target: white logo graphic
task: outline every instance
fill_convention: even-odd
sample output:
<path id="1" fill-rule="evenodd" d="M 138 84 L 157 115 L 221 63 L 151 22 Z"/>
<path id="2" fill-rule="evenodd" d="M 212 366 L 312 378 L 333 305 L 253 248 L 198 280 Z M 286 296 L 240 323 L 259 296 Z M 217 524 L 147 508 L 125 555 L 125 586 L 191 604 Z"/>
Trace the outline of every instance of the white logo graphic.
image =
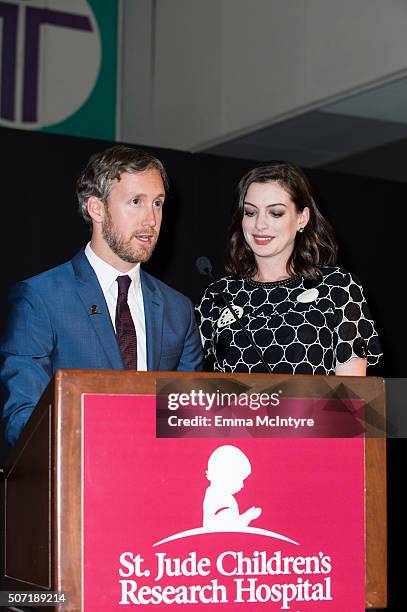
<path id="1" fill-rule="evenodd" d="M 155 546 L 174 540 L 201 534 L 206 534 L 216 532 L 236 532 L 261 535 L 278 539 L 298 545 L 296 541 L 275 532 L 260 528 L 248 526 L 250 523 L 260 517 L 262 509 L 254 505 L 241 514 L 234 495 L 243 488 L 245 479 L 251 474 L 251 465 L 247 456 L 237 447 L 230 445 L 223 445 L 214 450 L 209 458 L 206 476 L 210 483 L 206 491 L 203 503 L 203 526 L 178 533 L 156 542 Z"/>
<path id="2" fill-rule="evenodd" d="M 32 129 L 51 125 L 66 119 L 82 106 L 94 88 L 101 65 L 101 42 L 97 23 L 88 2 L 84 0 L 33 0 L 29 2 L 18 0 L 0 1 L 0 46 L 2 59 L 0 77 L 0 125 Z"/>
<path id="3" fill-rule="evenodd" d="M 319 294 L 318 289 L 314 288 L 312 289 L 306 290 L 297 296 L 297 301 L 303 303 L 309 303 L 314 301 L 318 298 Z"/>
<path id="4" fill-rule="evenodd" d="M 244 485 L 244 480 L 251 474 L 251 465 L 245 454 L 239 449 L 233 446 L 225 445 L 215 450 L 209 458 L 206 476 L 211 483 L 206 492 L 203 505 L 203 526 L 216 530 L 240 530 L 248 526 L 251 521 L 258 518 L 261 513 L 261 508 L 252 507 L 240 515 L 238 505 L 233 495 L 242 489 Z"/>
<path id="5" fill-rule="evenodd" d="M 220 329 L 221 328 L 231 324 L 235 321 L 235 318 L 229 307 L 226 307 L 221 313 L 216 326 Z M 239 320 L 243 314 L 243 308 L 239 306 L 232 305 L 233 310 Z"/>

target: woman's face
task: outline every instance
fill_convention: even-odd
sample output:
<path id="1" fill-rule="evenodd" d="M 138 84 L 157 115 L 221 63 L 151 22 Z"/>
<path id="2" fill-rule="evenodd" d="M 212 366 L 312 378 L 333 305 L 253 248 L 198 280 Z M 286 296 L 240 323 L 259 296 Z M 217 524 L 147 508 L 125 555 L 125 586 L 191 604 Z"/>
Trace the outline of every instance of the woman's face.
<path id="1" fill-rule="evenodd" d="M 278 258 L 279 262 L 287 262 L 293 250 L 296 233 L 300 227 L 305 227 L 309 218 L 309 209 L 305 208 L 299 213 L 288 192 L 278 182 L 273 181 L 265 183 L 251 183 L 247 191 L 244 204 L 244 213 L 242 221 L 242 229 L 246 242 L 253 252 L 256 258 L 269 258 L 272 262 L 273 258 Z"/>

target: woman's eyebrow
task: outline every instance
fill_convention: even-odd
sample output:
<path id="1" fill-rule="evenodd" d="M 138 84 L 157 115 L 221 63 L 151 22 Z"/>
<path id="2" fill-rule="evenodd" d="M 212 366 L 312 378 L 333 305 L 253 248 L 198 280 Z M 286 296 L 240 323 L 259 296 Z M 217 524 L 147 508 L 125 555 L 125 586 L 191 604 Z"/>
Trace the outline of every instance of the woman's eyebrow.
<path id="1" fill-rule="evenodd" d="M 287 206 L 286 204 L 281 202 L 276 202 L 278 203 L 275 203 L 267 205 L 267 207 L 282 206 L 286 207 Z M 248 201 L 244 201 L 244 205 L 249 205 L 253 207 L 258 208 L 256 205 Z"/>

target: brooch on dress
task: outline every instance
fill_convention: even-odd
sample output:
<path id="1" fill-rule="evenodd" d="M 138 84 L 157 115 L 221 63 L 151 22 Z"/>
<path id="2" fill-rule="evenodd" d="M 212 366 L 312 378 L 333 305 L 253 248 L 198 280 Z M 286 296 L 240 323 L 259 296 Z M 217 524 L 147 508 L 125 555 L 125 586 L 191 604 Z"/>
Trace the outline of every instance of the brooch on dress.
<path id="1" fill-rule="evenodd" d="M 318 298 L 319 294 L 319 293 L 318 289 L 314 288 L 303 291 L 301 294 L 299 294 L 296 298 L 298 302 L 305 303 L 309 303 L 314 301 Z"/>
<path id="2" fill-rule="evenodd" d="M 217 326 L 219 329 L 228 325 L 232 324 L 235 320 L 235 318 L 229 307 L 225 307 L 221 313 L 217 323 Z M 233 305 L 232 308 L 235 313 L 237 318 L 241 318 L 243 314 L 243 307 Z"/>

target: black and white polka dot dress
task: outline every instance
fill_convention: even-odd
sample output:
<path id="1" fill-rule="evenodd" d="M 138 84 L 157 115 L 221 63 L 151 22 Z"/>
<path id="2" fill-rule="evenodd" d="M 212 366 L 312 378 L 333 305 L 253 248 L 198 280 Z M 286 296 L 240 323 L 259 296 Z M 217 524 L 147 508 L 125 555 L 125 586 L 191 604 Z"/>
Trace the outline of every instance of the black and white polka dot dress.
<path id="1" fill-rule="evenodd" d="M 275 373 L 294 374 L 334 374 L 336 365 L 344 363 L 353 357 L 367 357 L 369 365 L 376 365 L 381 355 L 380 344 L 360 284 L 349 272 L 337 267 L 322 268 L 320 281 L 312 281 L 296 276 L 283 281 L 265 283 L 255 282 L 248 278 L 225 277 L 208 287 L 197 309 L 197 314 L 205 356 L 206 369 L 218 372 L 264 372 L 264 366 L 247 338 L 220 297 L 221 292 L 226 293 L 238 317 L 250 334 Z"/>

